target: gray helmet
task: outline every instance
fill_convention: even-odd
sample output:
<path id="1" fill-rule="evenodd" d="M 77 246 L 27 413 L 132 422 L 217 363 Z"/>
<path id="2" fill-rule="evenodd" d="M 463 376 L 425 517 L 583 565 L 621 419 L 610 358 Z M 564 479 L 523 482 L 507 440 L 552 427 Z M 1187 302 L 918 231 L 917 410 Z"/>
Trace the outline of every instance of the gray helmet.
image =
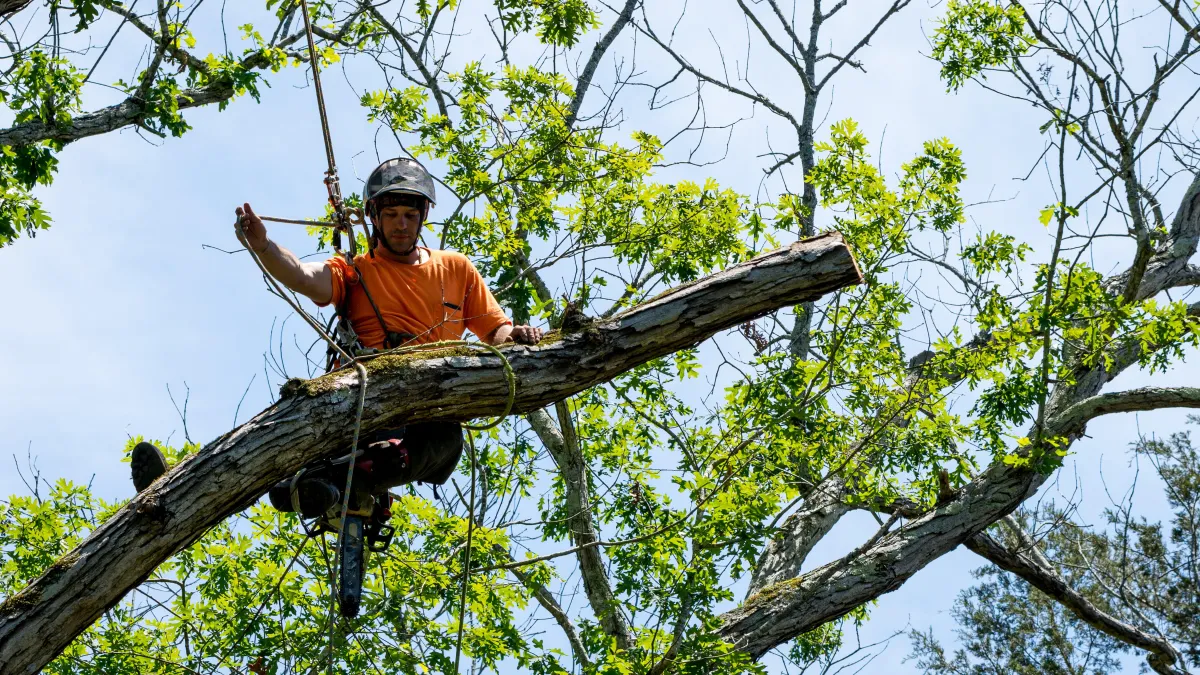
<path id="1" fill-rule="evenodd" d="M 385 161 L 372 171 L 365 184 L 363 195 L 364 205 L 384 193 L 399 193 L 420 195 L 427 199 L 432 207 L 436 202 L 434 180 L 422 164 L 413 159 L 401 157 Z"/>

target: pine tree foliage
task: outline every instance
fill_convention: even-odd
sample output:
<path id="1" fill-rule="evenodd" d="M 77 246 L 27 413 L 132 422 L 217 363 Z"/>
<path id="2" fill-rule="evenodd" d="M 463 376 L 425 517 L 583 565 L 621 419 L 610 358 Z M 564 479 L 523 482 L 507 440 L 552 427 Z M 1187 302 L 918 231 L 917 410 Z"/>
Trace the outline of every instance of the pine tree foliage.
<path id="1" fill-rule="evenodd" d="M 1102 521 L 1091 527 L 1079 522 L 1075 511 L 1049 505 L 1021 514 L 1013 524 L 1030 533 L 1055 572 L 1092 605 L 1110 617 L 1149 634 L 1161 636 L 1182 651 L 1180 669 L 1200 667 L 1200 581 L 1195 576 L 1200 564 L 1200 455 L 1186 430 L 1161 438 L 1143 438 L 1133 450 L 1135 461 L 1150 464 L 1172 511 L 1168 524 L 1137 516 L 1130 496 L 1104 510 Z M 962 648 L 949 655 L 932 632 L 913 632 L 913 653 L 918 665 L 930 673 L 964 675 L 1002 672 L 1084 674 L 1124 672 L 1120 656 L 1134 650 L 1130 644 L 1105 632 L 1020 577 L 990 565 L 975 572 L 981 583 L 961 594 L 953 611 Z M 1006 524 L 993 527 L 994 533 L 1008 548 L 1020 549 L 1024 544 Z"/>

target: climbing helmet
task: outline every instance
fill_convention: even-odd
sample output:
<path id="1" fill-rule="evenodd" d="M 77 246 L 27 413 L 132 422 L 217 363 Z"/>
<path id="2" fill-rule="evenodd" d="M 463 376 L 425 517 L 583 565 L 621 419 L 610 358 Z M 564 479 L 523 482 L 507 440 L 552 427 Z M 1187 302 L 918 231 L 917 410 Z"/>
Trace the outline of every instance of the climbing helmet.
<path id="1" fill-rule="evenodd" d="M 379 196 L 390 193 L 409 194 L 421 196 L 428 200 L 430 207 L 436 203 L 434 180 L 422 164 L 413 159 L 401 157 L 387 160 L 374 169 L 367 179 L 363 194 L 364 205 L 368 205 Z"/>

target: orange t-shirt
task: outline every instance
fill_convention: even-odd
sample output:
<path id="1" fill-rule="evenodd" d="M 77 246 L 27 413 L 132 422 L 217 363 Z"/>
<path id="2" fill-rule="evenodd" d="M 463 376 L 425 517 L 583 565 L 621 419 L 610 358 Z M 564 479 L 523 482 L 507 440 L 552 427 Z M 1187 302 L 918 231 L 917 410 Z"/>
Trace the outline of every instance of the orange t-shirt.
<path id="1" fill-rule="evenodd" d="M 382 254 L 356 256 L 356 266 L 390 331 L 411 333 L 418 336 L 412 343 L 462 339 L 464 327 L 483 340 L 501 325 L 511 324 L 479 273 L 467 257 L 457 252 L 423 249 L 430 254 L 429 259 L 417 264 L 405 264 L 386 259 Z M 333 288 L 332 304 L 339 307 L 349 292 L 346 312 L 364 348 L 383 348 L 385 341 L 385 333 L 352 267 L 342 259 L 335 257 L 325 262 L 332 272 Z"/>

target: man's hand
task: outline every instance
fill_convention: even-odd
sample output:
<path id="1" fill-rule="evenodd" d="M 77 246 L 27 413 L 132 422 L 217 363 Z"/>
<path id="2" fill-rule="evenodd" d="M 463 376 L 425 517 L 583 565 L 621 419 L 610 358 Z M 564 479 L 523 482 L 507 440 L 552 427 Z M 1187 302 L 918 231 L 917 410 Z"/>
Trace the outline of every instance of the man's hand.
<path id="1" fill-rule="evenodd" d="M 498 346 L 511 341 L 516 343 L 530 345 L 537 344 L 543 336 L 543 330 L 532 326 L 514 326 L 507 324 L 502 324 L 484 341 L 494 346 Z"/>
<path id="2" fill-rule="evenodd" d="M 513 341 L 519 344 L 533 345 L 538 343 L 541 339 L 543 335 L 543 329 L 531 326 L 524 325 L 513 327 L 510 337 Z"/>
<path id="3" fill-rule="evenodd" d="M 264 223 L 253 211 L 249 203 L 245 203 L 234 210 L 242 227 L 238 228 L 235 224 L 235 233 L 242 244 L 260 255 L 266 251 L 269 241 Z"/>
<path id="4" fill-rule="evenodd" d="M 333 284 L 332 273 L 326 264 L 320 262 L 304 263 L 288 250 L 269 241 L 263 220 L 255 214 L 248 202 L 235 209 L 238 219 L 235 229 L 239 241 L 256 255 L 269 274 L 288 288 L 309 298 L 319 305 L 329 304 L 333 296 Z"/>

